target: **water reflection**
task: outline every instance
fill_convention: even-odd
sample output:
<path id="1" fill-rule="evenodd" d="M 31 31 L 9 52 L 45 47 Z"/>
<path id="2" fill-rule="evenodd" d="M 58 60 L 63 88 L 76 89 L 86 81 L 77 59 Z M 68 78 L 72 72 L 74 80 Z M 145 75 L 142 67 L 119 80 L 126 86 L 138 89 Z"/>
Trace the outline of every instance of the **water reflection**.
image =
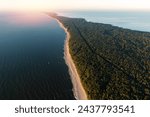
<path id="1" fill-rule="evenodd" d="M 2 18 L 1 21 L 4 20 L 2 21 L 6 20 L 4 21 L 9 24 L 20 25 L 24 25 L 24 26 L 28 25 L 32 26 L 32 25 L 34 26 L 38 24 L 42 24 L 40 25 L 50 22 L 50 18 L 45 18 L 46 16 L 45 14 L 37 13 L 6 13 L 8 14 L 4 14 L 2 15 L 1 13 L 0 17 Z"/>
<path id="2" fill-rule="evenodd" d="M 63 55 L 63 50 L 65 37 L 65 33 L 63 29 L 61 29 L 57 22 L 46 15 L 42 14 L 12 14 L 8 15 L 2 13 L 0 16 L 0 74 L 0 99 L 74 99 L 72 89 L 72 85 L 68 71 L 68 69 L 63 58 L 64 54 Z"/>

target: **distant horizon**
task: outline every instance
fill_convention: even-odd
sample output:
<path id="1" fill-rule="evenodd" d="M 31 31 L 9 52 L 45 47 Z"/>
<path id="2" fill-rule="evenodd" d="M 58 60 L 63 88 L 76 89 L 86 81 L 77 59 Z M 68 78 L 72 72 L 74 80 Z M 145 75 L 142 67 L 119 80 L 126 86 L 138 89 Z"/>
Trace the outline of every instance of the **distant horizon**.
<path id="1" fill-rule="evenodd" d="M 39 12 L 58 11 L 72 11 L 78 10 L 87 11 L 87 10 L 94 11 L 92 10 L 97 11 L 143 11 L 147 12 L 150 11 L 150 6 L 149 8 L 150 1 L 148 0 L 124 0 L 126 1 L 120 0 L 81 0 L 83 1 L 79 0 L 43 0 L 12 0 L 14 1 L 6 0 L 1 0 L 0 3 L 0 13 L 1 11 L 3 12 L 20 11 L 24 12 L 26 11 Z"/>
<path id="2" fill-rule="evenodd" d="M 27 12 L 31 13 L 35 13 L 50 12 L 58 13 L 61 12 L 81 12 L 79 11 L 88 12 L 150 12 L 150 10 L 126 10 L 128 9 L 125 10 L 121 9 L 123 10 L 118 10 L 112 9 L 114 10 L 102 9 L 60 9 L 56 10 L 40 10 L 42 11 L 34 10 L 29 11 L 31 10 L 0 10 L 0 13 L 4 12 L 8 13 L 6 12 L 11 13 L 29 13 Z"/>
<path id="3" fill-rule="evenodd" d="M 35 10 L 31 11 L 20 11 L 18 10 L 19 11 L 15 10 L 8 11 L 10 10 L 4 11 L 0 11 L 0 13 L 42 13 L 46 12 L 59 13 L 57 14 L 61 13 L 65 12 L 63 13 L 68 12 L 119 12 L 117 13 L 122 12 L 131 12 L 135 13 L 133 12 L 137 13 L 140 12 L 138 13 L 142 12 L 145 13 L 143 12 L 148 13 L 150 12 L 150 9 L 149 11 L 147 10 L 98 10 L 94 9 L 90 10 L 84 9 L 77 9 L 71 10 L 73 9 L 69 10 L 63 9 L 61 10 L 56 10 L 42 11 L 35 11 L 37 10 L 33 11 Z"/>

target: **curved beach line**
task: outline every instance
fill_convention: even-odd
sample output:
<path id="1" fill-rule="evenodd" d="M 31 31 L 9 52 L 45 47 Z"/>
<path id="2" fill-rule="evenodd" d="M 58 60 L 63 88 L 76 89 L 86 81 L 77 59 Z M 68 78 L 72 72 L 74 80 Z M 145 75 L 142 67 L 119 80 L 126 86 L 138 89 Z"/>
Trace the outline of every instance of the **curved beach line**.
<path id="1" fill-rule="evenodd" d="M 66 34 L 66 37 L 64 49 L 64 58 L 67 65 L 69 69 L 69 73 L 71 77 L 71 80 L 73 84 L 73 92 L 76 99 L 81 100 L 87 100 L 87 96 L 85 91 L 83 87 L 78 73 L 77 72 L 76 66 L 75 65 L 70 54 L 69 49 L 69 44 L 70 34 L 65 26 L 57 19 L 56 19 L 59 24 L 61 28 L 63 28 Z"/>

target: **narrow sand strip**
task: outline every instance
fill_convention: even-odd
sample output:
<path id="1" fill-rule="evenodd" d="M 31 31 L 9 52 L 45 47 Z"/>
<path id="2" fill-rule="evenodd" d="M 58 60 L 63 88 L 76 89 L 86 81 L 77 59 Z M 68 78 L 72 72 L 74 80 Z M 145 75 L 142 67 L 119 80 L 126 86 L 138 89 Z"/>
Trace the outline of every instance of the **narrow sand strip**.
<path id="1" fill-rule="evenodd" d="M 59 24 L 61 27 L 62 28 L 63 28 L 66 34 L 66 37 L 64 49 L 64 58 L 66 63 L 69 68 L 69 74 L 70 74 L 73 85 L 73 90 L 75 98 L 79 100 L 87 100 L 87 96 L 85 91 L 83 87 L 78 73 L 77 72 L 76 66 L 75 65 L 69 52 L 69 43 L 70 35 L 66 28 L 65 27 L 58 19 L 56 19 Z"/>

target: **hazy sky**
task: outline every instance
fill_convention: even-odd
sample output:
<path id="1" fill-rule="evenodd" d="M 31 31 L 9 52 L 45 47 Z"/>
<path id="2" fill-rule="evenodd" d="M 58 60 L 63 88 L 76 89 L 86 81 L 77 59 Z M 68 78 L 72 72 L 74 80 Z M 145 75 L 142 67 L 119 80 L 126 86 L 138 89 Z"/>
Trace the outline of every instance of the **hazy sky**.
<path id="1" fill-rule="evenodd" d="M 0 11 L 4 11 L 15 10 L 20 11 L 18 10 L 24 11 L 29 10 L 46 11 L 62 9 L 90 9 L 111 10 L 143 10 L 147 11 L 148 9 L 150 12 L 150 0 L 0 0 Z"/>

